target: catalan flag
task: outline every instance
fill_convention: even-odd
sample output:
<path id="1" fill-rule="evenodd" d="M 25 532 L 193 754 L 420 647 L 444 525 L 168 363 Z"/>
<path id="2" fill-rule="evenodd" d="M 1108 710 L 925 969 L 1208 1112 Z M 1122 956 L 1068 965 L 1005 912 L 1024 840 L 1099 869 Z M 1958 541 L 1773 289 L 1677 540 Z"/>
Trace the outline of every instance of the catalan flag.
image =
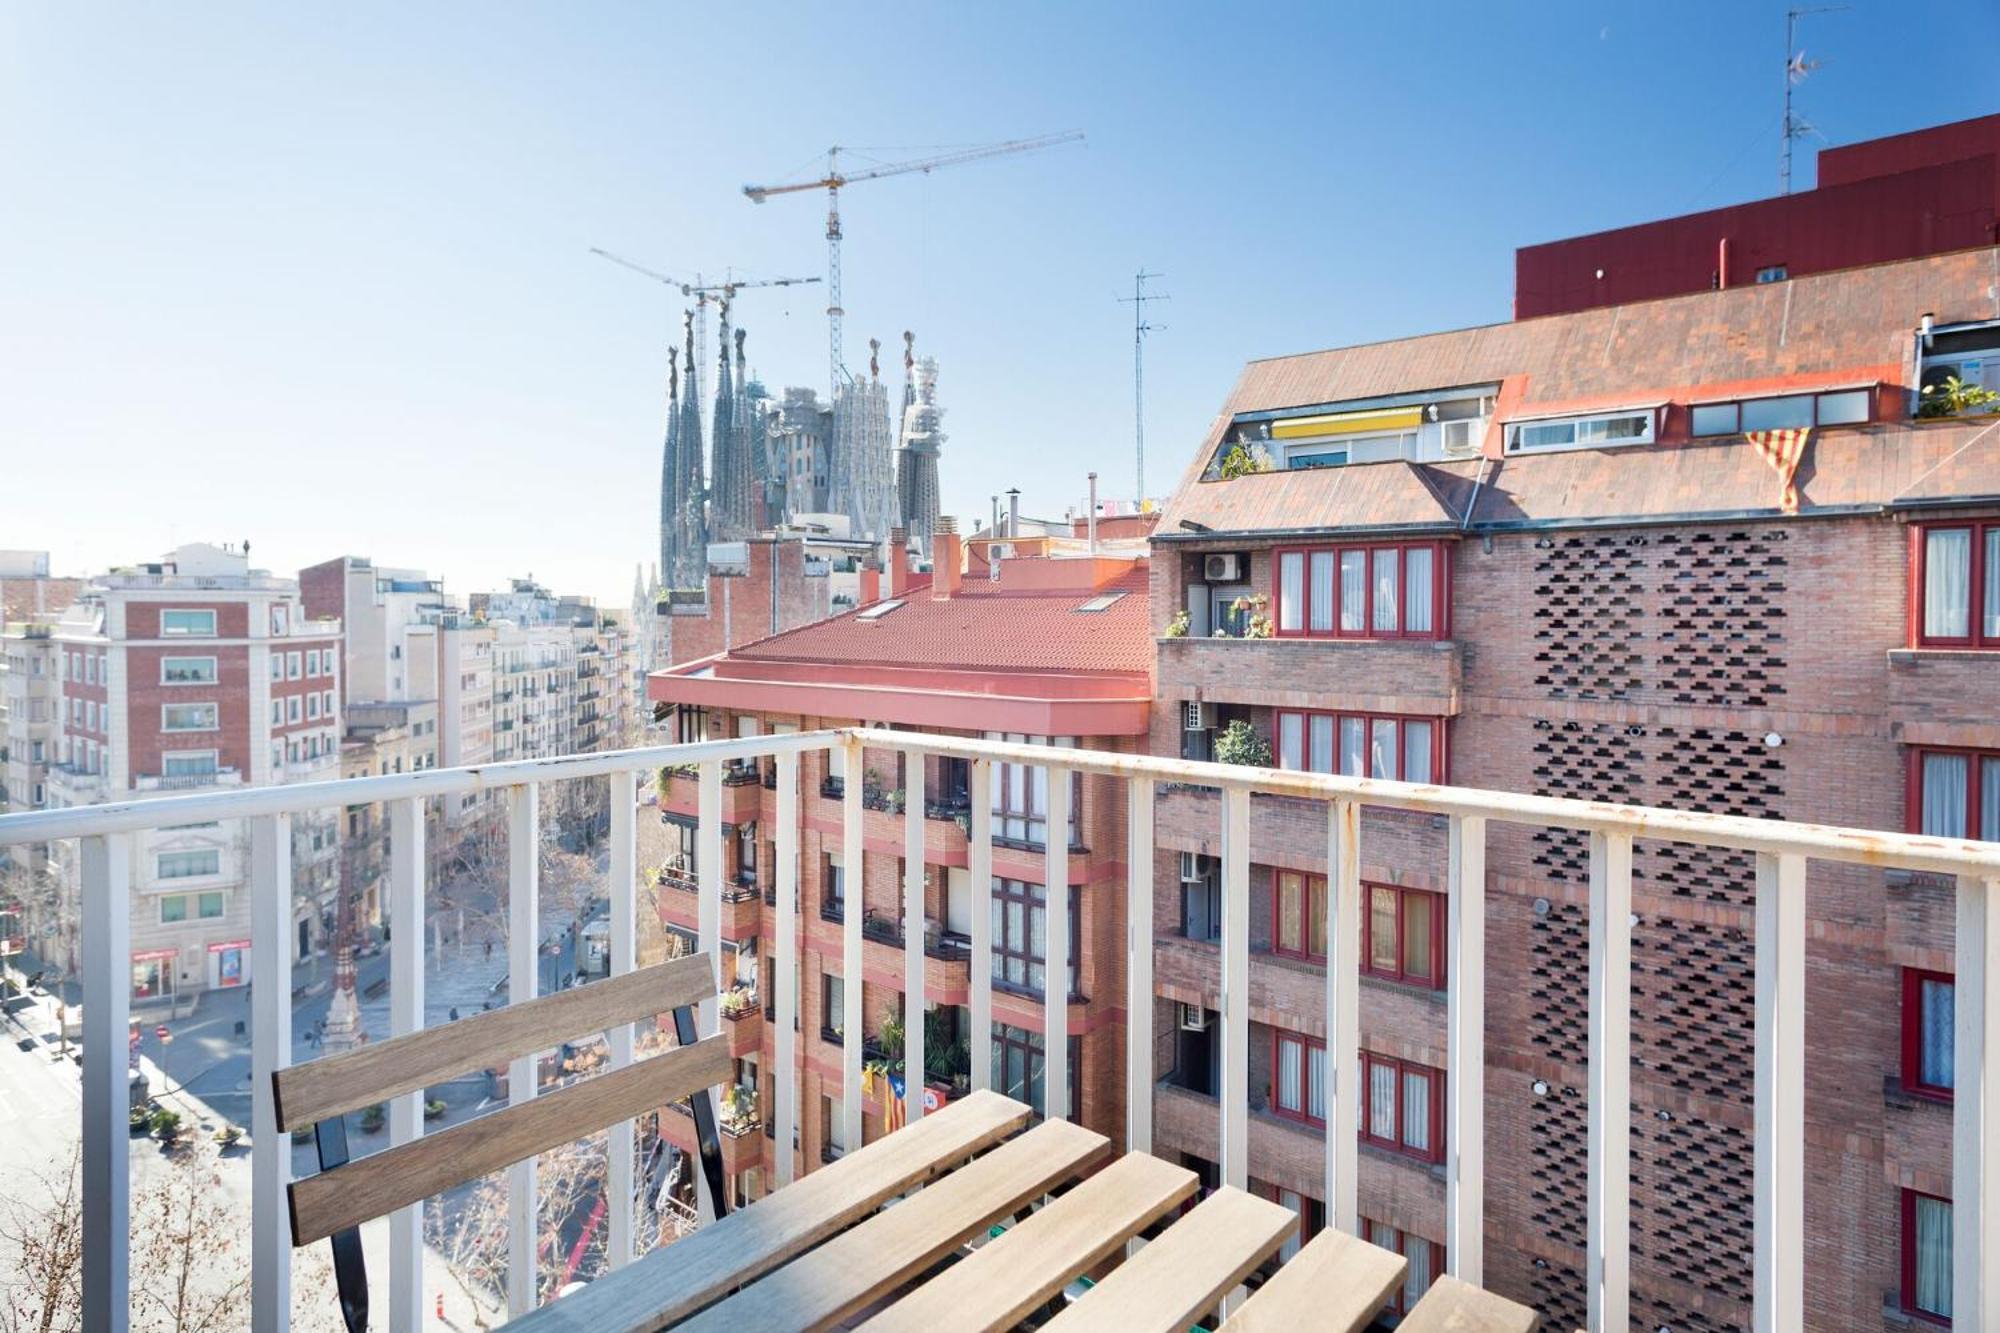
<path id="1" fill-rule="evenodd" d="M 903 1127 L 906 1122 L 905 1081 L 902 1076 L 892 1074 L 887 1078 L 888 1087 L 884 1105 L 884 1132 L 892 1132 Z"/>
<path id="2" fill-rule="evenodd" d="M 1780 508 L 1787 514 L 1797 513 L 1799 506 L 1799 494 L 1794 480 L 1810 437 L 1811 427 L 1746 432 L 1744 438 L 1779 474 L 1781 481 Z"/>

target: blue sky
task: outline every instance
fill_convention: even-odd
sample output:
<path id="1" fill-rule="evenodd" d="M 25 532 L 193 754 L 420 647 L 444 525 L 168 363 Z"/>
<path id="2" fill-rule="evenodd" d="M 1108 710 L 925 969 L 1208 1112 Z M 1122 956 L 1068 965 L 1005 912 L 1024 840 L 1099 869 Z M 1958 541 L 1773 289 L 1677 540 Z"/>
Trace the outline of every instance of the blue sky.
<path id="1" fill-rule="evenodd" d="M 941 363 L 946 511 L 981 517 L 993 492 L 1018 484 L 1030 513 L 1060 513 L 1098 468 L 1108 495 L 1133 489 L 1130 307 L 1115 302 L 1140 264 L 1167 274 L 1148 355 L 1148 490 L 1170 490 L 1245 359 L 1507 318 L 1514 246 L 1774 193 L 1783 47 L 1782 2 L 1537 4 L 831 6 L 674 5 L 6 6 L 0 31 L 0 547 L 49 548 L 68 572 L 153 556 L 178 539 L 252 540 L 258 562 L 284 572 L 342 552 L 431 569 L 461 594 L 521 573 L 621 603 L 653 545 L 666 344 L 678 332 L 680 298 L 589 255 L 594 244 L 674 272 L 823 273 L 823 195 L 748 204 L 739 187 L 811 172 L 830 143 L 874 146 L 878 157 L 1080 127 L 1087 145 L 854 187 L 844 208 L 848 364 L 880 336 L 889 368 L 905 327 Z M 2000 29 L 1988 4 L 1859 3 L 1808 21 L 1802 46 L 1826 65 L 1800 90 L 1800 109 L 1834 144 L 2000 110 Z M 743 297 L 751 360 L 767 383 L 825 386 L 824 296 L 809 288 Z"/>

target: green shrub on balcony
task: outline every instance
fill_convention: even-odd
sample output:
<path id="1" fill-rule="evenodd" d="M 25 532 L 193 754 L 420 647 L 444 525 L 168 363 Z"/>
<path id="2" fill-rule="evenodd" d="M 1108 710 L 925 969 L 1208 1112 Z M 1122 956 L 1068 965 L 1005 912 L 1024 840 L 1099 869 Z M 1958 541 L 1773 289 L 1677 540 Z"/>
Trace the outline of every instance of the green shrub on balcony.
<path id="1" fill-rule="evenodd" d="M 1273 758 L 1270 742 L 1247 721 L 1239 719 L 1230 723 L 1218 732 L 1214 742 L 1213 755 L 1216 762 L 1241 766 L 1271 767 Z"/>

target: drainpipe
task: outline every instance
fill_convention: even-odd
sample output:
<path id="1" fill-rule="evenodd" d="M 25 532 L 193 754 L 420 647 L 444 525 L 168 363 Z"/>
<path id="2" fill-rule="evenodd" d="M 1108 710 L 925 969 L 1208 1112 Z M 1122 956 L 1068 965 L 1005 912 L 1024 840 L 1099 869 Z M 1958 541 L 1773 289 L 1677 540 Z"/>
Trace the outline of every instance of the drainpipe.
<path id="1" fill-rule="evenodd" d="M 1729 285 L 1729 242 L 1726 236 L 1718 239 L 1717 282 L 1718 289 L 1726 289 Z"/>
<path id="2" fill-rule="evenodd" d="M 1007 534 L 1010 539 L 1018 539 L 1020 535 L 1019 518 L 1019 500 L 1020 492 L 1018 488 L 1011 488 L 1007 493 L 1008 501 L 1008 521 Z"/>
<path id="3" fill-rule="evenodd" d="M 1089 554 L 1094 557 L 1097 553 L 1097 484 L 1098 474 L 1093 471 L 1088 474 L 1089 486 L 1089 506 L 1087 524 Z"/>

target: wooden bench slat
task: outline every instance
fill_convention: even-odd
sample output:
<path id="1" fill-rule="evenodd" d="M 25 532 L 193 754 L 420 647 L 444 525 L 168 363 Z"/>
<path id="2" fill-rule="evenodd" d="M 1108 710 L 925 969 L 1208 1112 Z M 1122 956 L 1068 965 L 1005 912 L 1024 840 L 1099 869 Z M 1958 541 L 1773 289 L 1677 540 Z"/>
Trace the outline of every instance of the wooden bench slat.
<path id="1" fill-rule="evenodd" d="M 1225 1186 L 1139 1251 L 1044 1328 L 1065 1333 L 1100 1330 L 1104 1333 L 1182 1333 L 1282 1245 L 1297 1230 L 1297 1215 L 1283 1205 Z"/>
<path id="2" fill-rule="evenodd" d="M 1304 1326 L 1355 1333 L 1369 1326 L 1403 1283 L 1408 1261 L 1404 1257 L 1343 1232 L 1327 1229 L 1293 1256 L 1223 1325 L 1229 1333 L 1253 1333 L 1257 1330 L 1288 1330 Z"/>
<path id="3" fill-rule="evenodd" d="M 289 1192 L 294 1246 L 302 1246 L 535 1155 L 728 1080 L 734 1073 L 726 1036 L 717 1035 L 610 1072 L 595 1075 L 526 1103 L 497 1112 L 292 1183 Z"/>
<path id="4" fill-rule="evenodd" d="M 1447 1275 L 1440 1276 L 1399 1325 L 1400 1333 L 1533 1333 L 1541 1324 L 1540 1315 L 1530 1308 L 1508 1299 L 1480 1289 Z"/>
<path id="5" fill-rule="evenodd" d="M 1110 1147 L 1107 1138 L 1064 1120 L 1046 1122 L 957 1170 L 708 1309 L 679 1327 L 694 1333 L 736 1333 L 743 1329 L 799 1330 L 823 1328 L 848 1317 L 930 1267 L 992 1221 L 1011 1214 L 1100 1159 Z"/>
<path id="6" fill-rule="evenodd" d="M 1199 1183 L 1194 1173 L 1146 1153 L 1122 1158 L 973 1253 L 862 1326 L 871 1333 L 933 1333 L 937 1328 L 1008 1330 L 1160 1216 L 1192 1196 Z"/>
<path id="7" fill-rule="evenodd" d="M 696 1003 L 715 994 L 712 965 L 707 954 L 697 954 L 532 1000 L 469 1016 L 463 1019 L 280 1070 L 274 1077 L 277 1126 L 284 1132 L 436 1084 L 467 1072 L 494 1067 L 523 1055 L 550 1049 L 564 1042 Z"/>
<path id="8" fill-rule="evenodd" d="M 510 1323 L 523 1333 L 642 1333 L 686 1317 L 733 1289 L 783 1264 L 877 1208 L 885 1200 L 944 1173 L 1027 1124 L 1031 1108 L 994 1092 L 981 1090 L 814 1171 L 751 1206 L 704 1226 L 567 1296 Z"/>

